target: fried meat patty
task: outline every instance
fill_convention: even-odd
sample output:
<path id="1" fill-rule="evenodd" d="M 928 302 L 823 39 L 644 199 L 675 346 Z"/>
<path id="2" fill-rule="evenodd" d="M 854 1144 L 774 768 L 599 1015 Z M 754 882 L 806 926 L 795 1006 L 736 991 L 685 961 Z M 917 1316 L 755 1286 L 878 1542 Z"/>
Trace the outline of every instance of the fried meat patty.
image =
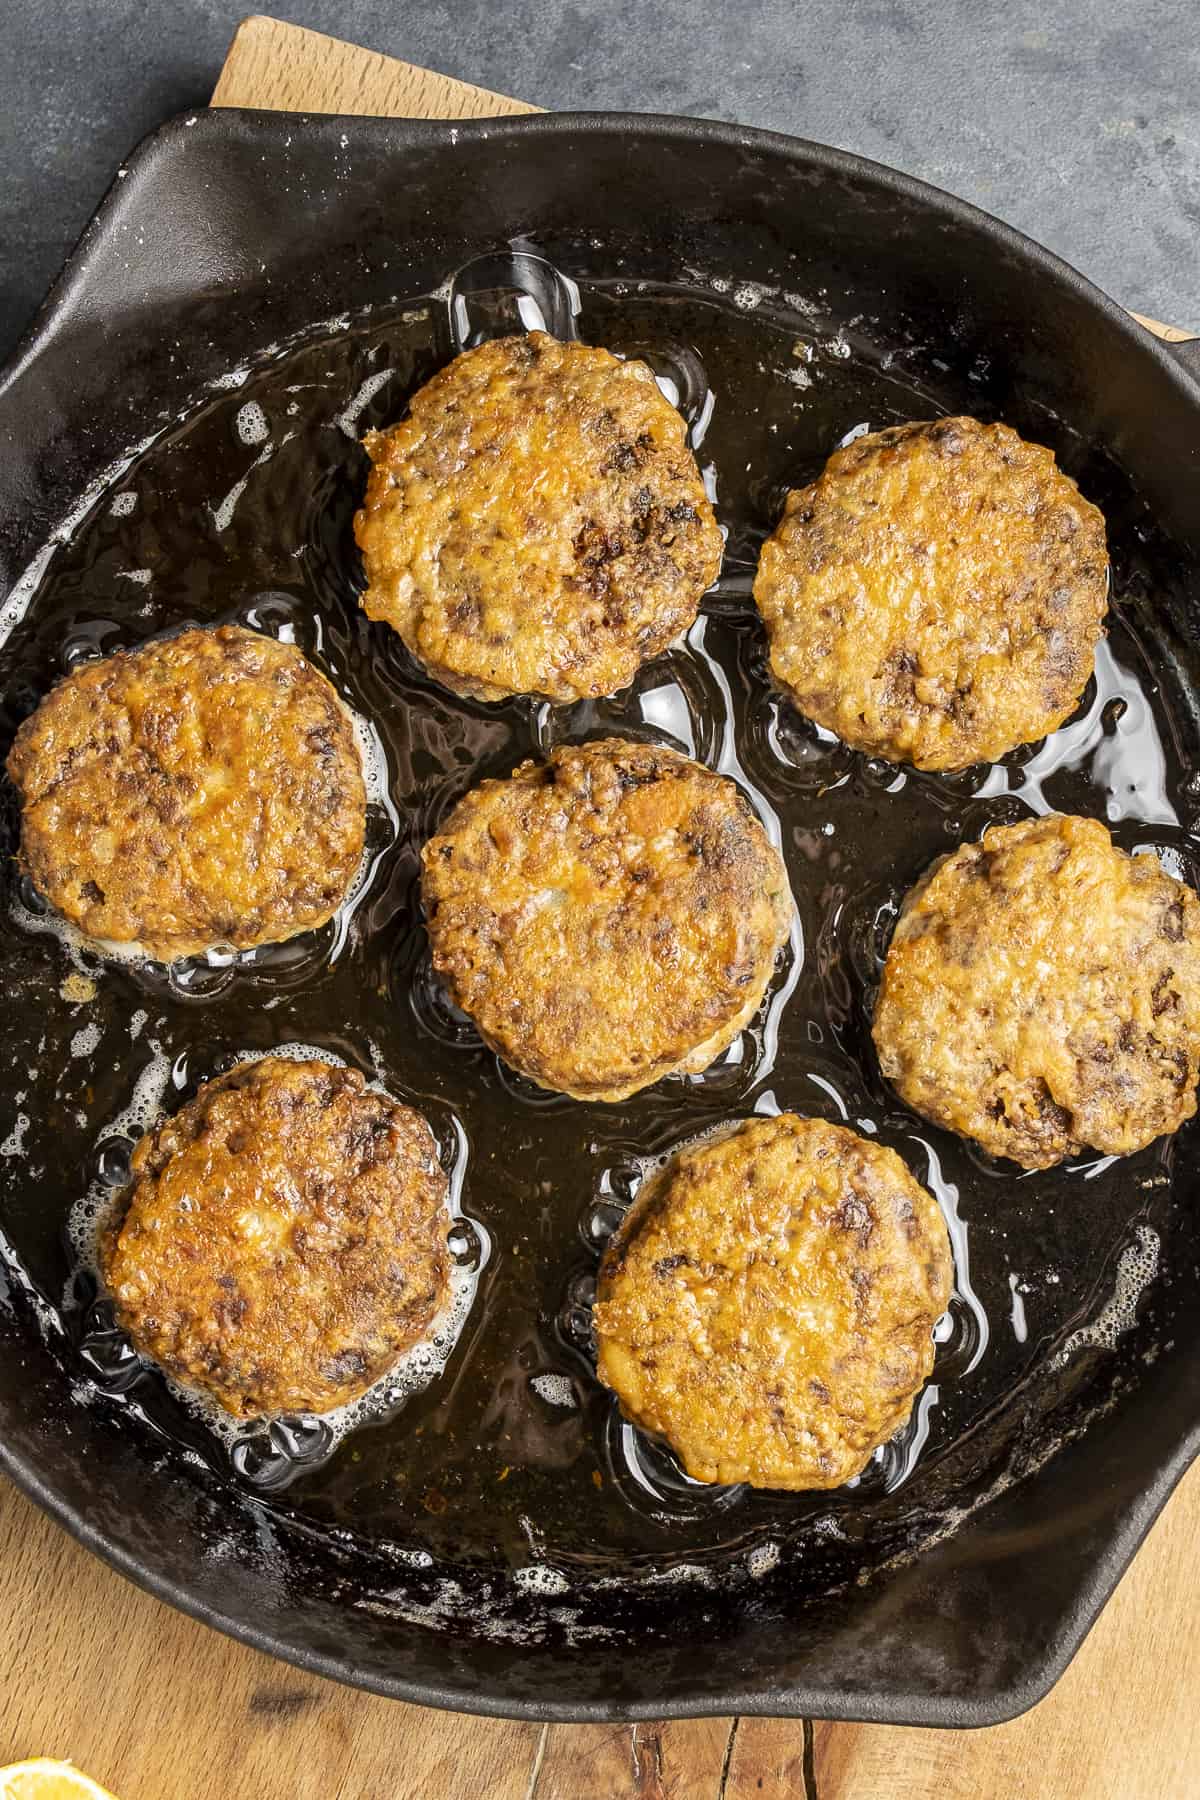
<path id="1" fill-rule="evenodd" d="M 792 1490 L 837 1487 L 861 1471 L 872 1453 L 908 1419 L 912 1401 L 934 1364 L 933 1325 L 948 1303 L 954 1272 L 947 1230 L 937 1205 L 894 1152 L 839 1125 L 786 1114 L 751 1121 L 723 1138 L 682 1151 L 640 1195 L 602 1260 L 595 1314 L 599 1373 L 633 1423 L 666 1439 L 690 1476 L 698 1480 Z"/>
<path id="2" fill-rule="evenodd" d="M 1051 732 L 1072 713 L 1091 674 L 1107 605 L 1108 567 L 1104 518 L 1057 466 L 1051 450 L 1023 441 L 1010 427 L 959 417 L 894 427 L 860 438 L 833 454 L 816 483 L 788 495 L 782 519 L 762 551 L 753 593 L 769 634 L 771 669 L 805 715 L 868 754 L 933 770 L 951 770 L 992 759 Z"/>
<path id="3" fill-rule="evenodd" d="M 546 763 L 525 762 L 506 780 L 488 780 L 467 794 L 423 852 L 423 893 L 434 965 L 457 1002 L 504 1061 L 539 1084 L 584 1099 L 617 1101 L 675 1071 L 706 1069 L 755 1014 L 789 930 L 792 907 L 785 868 L 756 816 L 731 782 L 671 750 L 614 739 L 556 749 Z"/>
<path id="4" fill-rule="evenodd" d="M 359 1395 L 426 1332 L 448 1293 L 448 1185 L 429 1126 L 419 1113 L 367 1087 L 359 1071 L 268 1056 L 209 1082 L 172 1118 L 161 1121 L 135 1148 L 123 1215 L 102 1243 L 101 1266 L 118 1320 L 137 1348 L 188 1387 L 203 1390 L 236 1417 L 328 1410 Z"/>
<path id="5" fill-rule="evenodd" d="M 331 685 L 294 647 L 237 627 L 191 630 L 85 665 L 57 685 L 18 731 L 7 765 L 22 802 L 20 865 L 43 898 L 91 939 L 138 946 L 161 961 L 196 954 L 218 943 L 241 949 L 289 938 L 328 921 L 353 882 L 363 850 L 366 802 L 362 763 L 349 716 Z"/>
<path id="6" fill-rule="evenodd" d="M 882 1069 L 904 1100 L 923 1116 L 1031 1169 L 1049 1167 L 1087 1147 L 1112 1155 L 1135 1151 L 1193 1116 L 1200 1063 L 1200 903 L 1190 888 L 1165 873 L 1154 854 L 1127 855 L 1115 847 L 1106 828 L 1092 819 L 1052 815 L 986 831 L 981 842 L 964 845 L 936 863 L 903 904 L 886 961 L 872 1029 Z"/>
<path id="7" fill-rule="evenodd" d="M 373 465 L 355 528 L 369 584 L 361 602 L 370 617 L 389 623 L 428 672 L 452 691 L 490 701 L 526 693 L 565 703 L 616 692 L 694 620 L 700 598 L 719 571 L 723 541 L 686 440 L 684 419 L 662 395 L 647 364 L 535 332 L 483 344 L 458 356 L 415 395 L 403 423 L 364 439 Z"/>

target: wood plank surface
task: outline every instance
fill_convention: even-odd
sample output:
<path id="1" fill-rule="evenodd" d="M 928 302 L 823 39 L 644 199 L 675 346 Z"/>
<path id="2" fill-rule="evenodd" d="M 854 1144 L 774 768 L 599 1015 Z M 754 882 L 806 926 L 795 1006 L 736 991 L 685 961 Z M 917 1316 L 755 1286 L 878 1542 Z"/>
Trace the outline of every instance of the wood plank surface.
<path id="1" fill-rule="evenodd" d="M 603 1727 L 529 1725 L 443 1714 L 372 1698 L 290 1669 L 213 1633 L 138 1591 L 81 1550 L 8 1485 L 0 1480 L 0 1763 L 40 1754 L 71 1758 L 125 1800 L 672 1800 L 1187 1800 L 1200 1794 L 1200 1638 L 1192 1624 L 1191 1572 L 1200 1562 L 1200 1466 L 1185 1480 L 1070 1669 L 1043 1705 L 1009 1725 L 970 1734 L 744 1718 Z M 537 109 L 282 22 L 254 16 L 240 26 L 213 97 L 213 104 L 414 117 L 485 117 Z M 1164 337 L 1188 335 L 1144 319 Z"/>
<path id="2" fill-rule="evenodd" d="M 536 112 L 541 109 L 325 35 L 263 16 L 251 16 L 239 26 L 211 99 L 212 105 L 359 115 L 420 118 L 477 118 Z"/>

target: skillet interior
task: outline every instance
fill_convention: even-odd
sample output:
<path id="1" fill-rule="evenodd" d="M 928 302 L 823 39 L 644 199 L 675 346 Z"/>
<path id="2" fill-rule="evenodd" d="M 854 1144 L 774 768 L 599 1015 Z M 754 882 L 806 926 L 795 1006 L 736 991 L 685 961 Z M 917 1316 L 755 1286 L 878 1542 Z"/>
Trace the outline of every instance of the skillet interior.
<path id="1" fill-rule="evenodd" d="M 1007 418 L 1051 442 L 1119 522 L 1131 618 L 1152 659 L 1185 764 L 1194 746 L 1192 691 L 1195 525 L 1186 505 L 1196 460 L 1195 395 L 1161 352 L 1062 270 L 963 207 L 844 158 L 748 133 L 674 123 L 538 120 L 445 131 L 373 121 L 304 121 L 221 114 L 167 130 L 133 164 L 12 376 L 1 404 L 17 451 L 1 478 L 0 505 L 9 582 L 104 466 L 238 364 L 320 320 L 372 302 L 394 327 L 396 300 L 428 291 L 456 266 L 519 239 L 585 281 L 675 281 L 685 267 L 801 292 L 824 339 L 845 328 L 853 364 L 901 352 L 908 392 Z M 679 1524 L 597 1569 L 608 1585 L 591 1592 L 581 1565 L 566 1619 L 563 1596 L 507 1581 L 511 1542 L 443 1542 L 459 1591 L 334 1530 L 320 1507 L 279 1506 L 179 1458 L 177 1446 L 102 1406 L 79 1404 L 77 1350 L 29 1292 L 30 1277 L 57 1299 L 58 1222 L 28 1183 L 4 1189 L 3 1222 L 15 1249 L 0 1317 L 0 1405 L 12 1471 L 83 1537 L 155 1589 L 256 1642 L 345 1678 L 428 1701 L 565 1718 L 739 1709 L 974 1723 L 1005 1715 L 1036 1695 L 1068 1655 L 1190 1451 L 1197 1371 L 1178 1319 L 1196 1298 L 1192 1225 L 1157 1179 L 1194 1161 L 1190 1131 L 1173 1149 L 1062 1198 L 1095 1211 L 1095 1262 L 1086 1267 L 1048 1221 L 1046 1190 L 1024 1196 L 992 1177 L 990 1206 L 1010 1208 L 1026 1264 L 1059 1255 L 1082 1313 L 1101 1310 L 1132 1223 L 1149 1208 L 1163 1244 L 1160 1276 L 1117 1350 L 1078 1358 L 1062 1391 L 1039 1379 L 931 1461 L 889 1501 L 841 1509 L 839 1538 L 806 1532 L 775 1570 L 747 1580 L 745 1559 L 726 1556 L 712 1581 L 646 1585 L 637 1557 L 679 1558 Z M 850 382 L 827 414 L 819 394 L 797 413 L 812 429 L 745 484 L 743 511 L 769 521 L 780 471 L 826 447 L 836 409 L 852 411 Z M 47 617 L 42 637 L 14 641 L 5 675 L 8 731 L 52 672 L 64 622 Z M 718 333 L 730 412 L 759 327 L 727 305 Z M 332 475 L 298 530 L 339 549 L 348 499 Z M 653 1129 L 673 1141 L 712 1119 L 714 1099 L 675 1094 Z M 901 828 L 878 896 L 910 879 L 931 852 Z M 490 755 L 499 767 L 521 750 L 527 718 L 462 762 L 460 788 Z M 867 785 L 855 801 L 865 841 L 897 810 Z M 593 1116 L 545 1112 L 536 1129 L 569 1145 Z M 970 790 L 948 789 L 948 830 L 979 830 Z M 180 547 L 205 495 L 182 486 L 178 519 L 159 523 Z M 1020 1467 L 1034 1471 L 963 1522 L 956 1511 Z M 61 1148 L 51 1169 L 60 1195 L 79 1189 L 80 1158 Z M 635 305 L 618 306 L 609 338 L 651 336 Z M 60 978 L 51 954 L 22 945 L 9 971 L 33 961 Z M 189 593 L 185 604 L 210 617 L 233 596 Z M 723 493 L 736 481 L 735 435 L 723 440 Z M 222 1049 L 234 1034 L 231 1016 L 212 1032 Z M 317 1032 L 269 1028 L 261 1041 Z"/>

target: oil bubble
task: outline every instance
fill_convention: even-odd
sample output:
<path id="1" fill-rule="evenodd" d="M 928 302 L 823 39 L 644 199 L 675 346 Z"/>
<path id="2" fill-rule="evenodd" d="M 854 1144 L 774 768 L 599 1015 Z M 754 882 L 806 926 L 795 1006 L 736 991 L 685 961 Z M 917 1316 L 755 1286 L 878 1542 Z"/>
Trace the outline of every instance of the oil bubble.
<path id="1" fill-rule="evenodd" d="M 580 1223 L 582 1237 L 589 1248 L 602 1247 L 608 1243 L 625 1217 L 625 1208 L 612 1201 L 600 1199 L 593 1201 L 585 1210 Z"/>
<path id="2" fill-rule="evenodd" d="M 79 1345 L 80 1360 L 98 1388 L 109 1394 L 125 1394 L 147 1375 L 146 1365 L 125 1336 L 115 1325 L 109 1308 L 103 1302 L 92 1309 L 87 1326 Z"/>
<path id="3" fill-rule="evenodd" d="M 581 304 L 578 285 L 545 259 L 517 249 L 507 254 L 483 256 L 464 264 L 452 278 L 446 298 L 451 339 L 457 352 L 478 346 L 492 338 L 510 335 L 518 331 L 543 331 L 563 342 L 578 340 L 577 321 Z"/>
<path id="4" fill-rule="evenodd" d="M 105 1139 L 98 1148 L 96 1163 L 98 1178 L 107 1188 L 122 1188 L 128 1185 L 131 1174 L 131 1157 L 134 1146 L 133 1141 L 125 1137 Z"/>
<path id="5" fill-rule="evenodd" d="M 471 1219 L 461 1218 L 456 1220 L 447 1238 L 447 1244 L 452 1260 L 457 1266 L 477 1272 L 486 1262 L 484 1242 L 480 1227 Z"/>
<path id="6" fill-rule="evenodd" d="M 427 943 L 416 967 L 406 979 L 402 967 L 395 985 L 401 993 L 407 988 L 408 1004 L 419 1029 L 450 1049 L 478 1052 L 483 1048 L 483 1042 L 473 1021 L 453 1001 L 444 983 L 433 969 L 430 952 Z M 405 955 L 401 946 L 401 959 Z"/>
<path id="7" fill-rule="evenodd" d="M 27 874 L 20 874 L 17 884 L 17 895 L 20 905 L 33 917 L 43 917 L 51 912 L 50 903 L 46 901 Z"/>
<path id="8" fill-rule="evenodd" d="M 254 401 L 247 401 L 237 411 L 234 418 L 235 434 L 240 442 L 247 446 L 257 446 L 266 442 L 271 433 L 265 413 L 261 405 Z"/>

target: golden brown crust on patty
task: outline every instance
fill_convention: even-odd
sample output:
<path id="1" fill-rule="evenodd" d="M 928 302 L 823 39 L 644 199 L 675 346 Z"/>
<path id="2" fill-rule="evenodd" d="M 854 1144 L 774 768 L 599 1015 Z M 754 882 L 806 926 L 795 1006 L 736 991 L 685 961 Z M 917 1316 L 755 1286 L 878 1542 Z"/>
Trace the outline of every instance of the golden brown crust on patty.
<path id="1" fill-rule="evenodd" d="M 203 1085 L 193 1100 L 139 1141 L 123 1217 L 102 1246 L 103 1270 L 119 1322 L 138 1349 L 186 1385 L 203 1390 L 236 1416 L 328 1410 L 357 1396 L 425 1333 L 447 1293 L 447 1183 L 429 1127 L 420 1114 L 366 1087 L 360 1072 L 270 1056 Z"/>
<path id="2" fill-rule="evenodd" d="M 1200 1063 L 1200 903 L 1190 889 L 1166 874 L 1153 854 L 1128 856 L 1113 846 L 1107 828 L 1092 819 L 1053 815 L 991 830 L 935 864 L 905 901 L 885 964 L 873 1031 L 883 1073 L 917 1112 L 1028 1168 L 1047 1168 L 1087 1146 L 1112 1155 L 1135 1151 L 1193 1116 Z"/>
<path id="3" fill-rule="evenodd" d="M 595 1317 L 599 1373 L 633 1423 L 666 1438 L 693 1479 L 787 1489 L 833 1488 L 861 1472 L 872 1452 L 902 1425 L 934 1361 L 933 1325 L 948 1303 L 954 1274 L 946 1227 L 938 1208 L 895 1153 L 840 1126 L 786 1114 L 752 1121 L 722 1139 L 681 1152 L 640 1196 L 602 1261 Z"/>
<path id="4" fill-rule="evenodd" d="M 832 456 L 815 484 L 789 494 L 781 521 L 762 551 L 753 594 L 771 637 L 771 667 L 802 712 L 858 749 L 923 768 L 949 770 L 996 758 L 1055 729 L 1073 711 L 1090 676 L 1107 603 L 1107 553 L 1103 518 L 1043 447 L 1025 442 L 1009 427 L 962 417 L 895 427 L 858 439 Z"/>
<path id="5" fill-rule="evenodd" d="M 416 394 L 402 424 L 364 439 L 373 465 L 355 529 L 369 584 L 361 602 L 370 617 L 389 622 L 428 671 L 452 690 L 490 701 L 528 692 L 562 703 L 616 692 L 694 620 L 700 598 L 720 570 L 722 538 L 685 437 L 685 421 L 663 396 L 646 364 L 535 332 L 484 344 L 457 357 Z"/>
<path id="6" fill-rule="evenodd" d="M 326 922 L 345 895 L 359 867 L 364 839 L 366 799 L 361 760 L 348 714 L 326 679 L 293 647 L 236 627 L 189 631 L 86 665 L 56 686 L 18 732 L 7 766 L 22 799 L 21 866 L 45 900 L 92 939 L 142 946 L 149 954 L 168 961 L 223 943 L 241 949 L 288 938 Z"/>
<path id="7" fill-rule="evenodd" d="M 732 783 L 671 750 L 614 739 L 556 749 L 547 763 L 525 762 L 506 780 L 485 782 L 468 794 L 423 852 L 423 892 L 434 963 L 457 1002 L 504 1061 L 543 1086 L 586 1099 L 619 1100 L 672 1072 L 704 1069 L 757 1011 L 788 929 L 792 910 L 786 872 L 758 819 Z"/>

